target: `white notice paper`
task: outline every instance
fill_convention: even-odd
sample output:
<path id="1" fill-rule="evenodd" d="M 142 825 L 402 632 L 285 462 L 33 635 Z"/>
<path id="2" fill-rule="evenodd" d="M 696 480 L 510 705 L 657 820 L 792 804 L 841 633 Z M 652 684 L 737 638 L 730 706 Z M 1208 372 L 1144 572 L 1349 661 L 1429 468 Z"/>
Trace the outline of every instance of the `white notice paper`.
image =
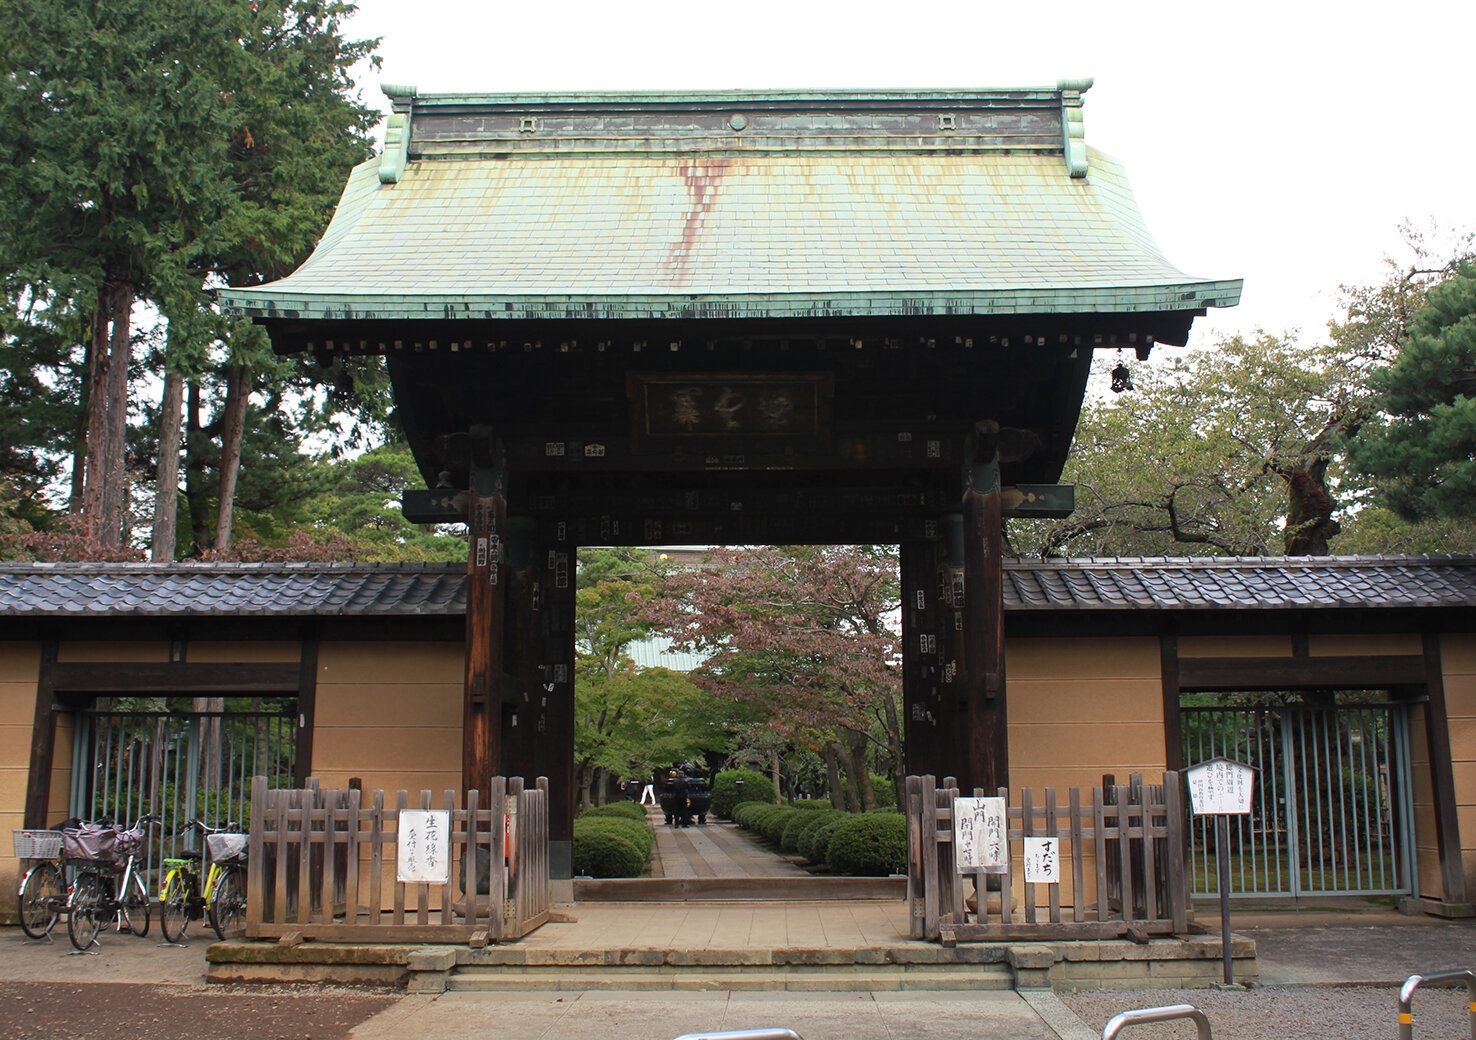
<path id="1" fill-rule="evenodd" d="M 396 870 L 397 881 L 404 883 L 447 884 L 450 879 L 450 813 L 446 810 L 401 810 L 398 821 Z"/>
<path id="2" fill-rule="evenodd" d="M 1221 757 L 1217 757 L 1190 767 L 1186 771 L 1190 793 L 1192 812 L 1196 815 L 1245 815 L 1251 812 L 1255 770 L 1251 766 Z"/>
<path id="3" fill-rule="evenodd" d="M 1059 840 L 1049 837 L 1025 837 L 1024 842 L 1024 873 L 1026 883 L 1059 883 Z"/>
<path id="4" fill-rule="evenodd" d="M 1008 850 L 1005 799 L 996 797 L 990 798 L 959 797 L 954 800 L 955 869 L 961 873 L 979 870 L 989 873 L 1006 874 L 1008 865 Z"/>

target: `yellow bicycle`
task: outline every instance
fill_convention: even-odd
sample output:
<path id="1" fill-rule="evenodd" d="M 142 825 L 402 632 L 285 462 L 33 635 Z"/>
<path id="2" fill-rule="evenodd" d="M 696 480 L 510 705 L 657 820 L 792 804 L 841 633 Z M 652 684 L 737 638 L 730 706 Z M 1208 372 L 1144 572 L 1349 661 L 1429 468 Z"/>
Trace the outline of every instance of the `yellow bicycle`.
<path id="1" fill-rule="evenodd" d="M 197 829 L 204 836 L 209 857 L 209 866 L 202 886 L 199 868 L 206 854 L 198 850 L 186 850 L 178 857 L 163 859 L 164 874 L 160 889 L 161 925 L 166 941 L 183 943 L 190 922 L 206 917 L 219 938 L 224 939 L 238 935 L 244 930 L 246 898 L 246 836 L 234 822 L 221 827 L 211 827 L 198 820 L 192 820 L 186 825 Z"/>

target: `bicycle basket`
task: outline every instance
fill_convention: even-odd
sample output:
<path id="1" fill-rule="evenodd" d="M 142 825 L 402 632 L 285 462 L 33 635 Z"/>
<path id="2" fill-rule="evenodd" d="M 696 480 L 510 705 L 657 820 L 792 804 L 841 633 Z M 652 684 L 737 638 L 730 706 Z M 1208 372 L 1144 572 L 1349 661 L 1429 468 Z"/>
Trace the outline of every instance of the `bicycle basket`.
<path id="1" fill-rule="evenodd" d="M 97 824 L 85 824 L 79 828 L 62 830 L 63 850 L 67 859 L 100 862 L 113 862 L 116 855 L 118 833 L 115 827 Z"/>
<path id="2" fill-rule="evenodd" d="M 115 849 L 115 854 L 119 856 L 127 856 L 140 850 L 143 846 L 146 833 L 145 829 L 141 827 L 131 830 L 122 830 L 118 831 Z"/>
<path id="3" fill-rule="evenodd" d="M 27 830 L 15 829 L 13 833 L 14 854 L 17 859 L 50 859 L 58 856 L 62 847 L 62 833 L 54 830 Z"/>
<path id="4" fill-rule="evenodd" d="M 243 833 L 218 833 L 205 836 L 210 857 L 214 862 L 223 864 L 234 863 L 242 863 L 246 862 L 249 836 Z"/>

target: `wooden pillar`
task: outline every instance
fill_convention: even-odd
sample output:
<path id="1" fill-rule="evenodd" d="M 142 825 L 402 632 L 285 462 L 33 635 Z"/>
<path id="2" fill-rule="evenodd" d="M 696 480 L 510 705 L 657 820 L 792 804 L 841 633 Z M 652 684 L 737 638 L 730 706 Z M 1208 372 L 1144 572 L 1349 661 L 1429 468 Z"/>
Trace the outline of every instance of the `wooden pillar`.
<path id="1" fill-rule="evenodd" d="M 576 585 L 575 580 L 576 552 L 572 544 L 556 542 L 541 549 L 544 565 L 542 581 L 544 602 L 541 618 L 542 635 L 537 729 L 529 735 L 535 739 L 535 767 L 538 775 L 548 777 L 550 862 L 550 877 L 561 881 L 572 876 L 572 825 L 575 813 L 574 767 L 575 689 L 574 681 Z"/>
<path id="2" fill-rule="evenodd" d="M 503 767 L 508 776 L 522 777 L 531 788 L 539 774 L 536 762 L 537 725 L 541 652 L 541 616 L 543 612 L 543 583 L 539 565 L 536 522 L 528 518 L 514 518 L 507 521 L 505 541 L 507 584 L 504 635 L 504 674 L 502 678 L 501 712 Z"/>
<path id="3" fill-rule="evenodd" d="M 1180 771 L 1185 768 L 1182 730 L 1181 697 L 1177 635 L 1164 633 L 1160 638 L 1161 687 L 1165 748 L 1165 768 L 1169 771 Z"/>
<path id="4" fill-rule="evenodd" d="M 967 474 L 963 502 L 964 583 L 963 630 L 966 654 L 963 696 L 967 772 L 959 776 L 961 788 L 979 787 L 989 791 L 1009 784 L 1005 665 L 1002 556 L 1003 548 L 1003 509 L 998 476 L 998 464 L 992 446 L 979 446 Z"/>
<path id="5" fill-rule="evenodd" d="M 940 548 L 938 541 L 904 542 L 900 547 L 900 575 L 902 595 L 903 683 L 906 770 L 909 775 L 945 775 L 949 770 L 945 757 L 943 738 L 950 730 L 945 727 L 940 689 L 942 676 L 940 617 L 942 613 L 939 588 Z"/>
<path id="6" fill-rule="evenodd" d="M 501 713 L 506 581 L 503 557 L 503 535 L 506 519 L 505 481 L 502 473 L 474 470 L 467 511 L 469 530 L 462 772 L 462 791 L 479 790 L 484 800 L 490 797 L 490 780 L 503 770 Z"/>
<path id="7" fill-rule="evenodd" d="M 1423 644 L 1428 700 L 1425 713 L 1437 842 L 1440 861 L 1444 904 L 1467 904 L 1467 890 L 1458 820 L 1457 795 L 1455 787 L 1448 715 L 1444 687 L 1439 634 L 1424 633 Z"/>

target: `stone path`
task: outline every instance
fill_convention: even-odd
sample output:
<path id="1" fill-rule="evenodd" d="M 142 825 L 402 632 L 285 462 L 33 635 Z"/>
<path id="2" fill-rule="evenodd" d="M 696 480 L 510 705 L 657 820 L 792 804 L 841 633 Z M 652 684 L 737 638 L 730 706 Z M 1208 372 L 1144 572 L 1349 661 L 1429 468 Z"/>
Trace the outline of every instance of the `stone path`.
<path id="1" fill-rule="evenodd" d="M 656 841 L 651 867 L 651 877 L 694 878 L 800 877 L 809 876 L 806 871 L 750 839 L 736 825 L 709 818 L 708 823 L 680 828 L 664 824 L 662 813 L 648 809 L 648 819 L 655 831 Z"/>

